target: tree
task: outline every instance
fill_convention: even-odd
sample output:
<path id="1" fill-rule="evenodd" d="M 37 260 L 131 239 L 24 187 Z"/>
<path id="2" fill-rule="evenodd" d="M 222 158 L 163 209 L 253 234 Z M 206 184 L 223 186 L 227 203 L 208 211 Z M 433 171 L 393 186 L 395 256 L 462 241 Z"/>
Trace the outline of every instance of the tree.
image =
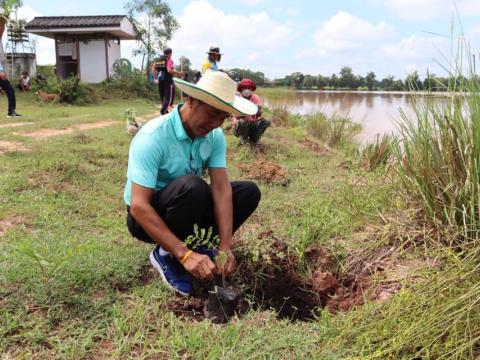
<path id="1" fill-rule="evenodd" d="M 303 87 L 306 88 L 310 89 L 318 87 L 317 86 L 317 77 L 310 75 L 305 75 L 303 83 Z"/>
<path id="2" fill-rule="evenodd" d="M 3 65 L 5 62 L 5 56 L 3 46 L 2 37 L 4 33 L 7 24 L 10 18 L 11 13 L 18 7 L 22 6 L 22 0 L 0 0 L 0 61 Z"/>
<path id="3" fill-rule="evenodd" d="M 318 75 L 317 80 L 317 86 L 319 89 L 323 89 L 327 86 L 329 86 L 329 83 L 330 79 L 328 77 L 320 75 Z"/>
<path id="4" fill-rule="evenodd" d="M 330 78 L 328 82 L 328 86 L 333 89 L 336 89 L 339 85 L 339 80 L 336 74 L 334 72 Z"/>
<path id="5" fill-rule="evenodd" d="M 142 60 L 142 72 L 146 61 L 148 75 L 150 71 L 150 64 L 154 55 L 161 53 L 167 42 L 171 39 L 174 32 L 179 28 L 179 24 L 174 17 L 168 4 L 162 0 L 132 0 L 124 6 L 127 11 L 128 16 L 135 26 L 138 33 L 137 40 L 140 44 L 140 48 L 134 51 L 135 55 L 139 54 L 143 55 Z"/>
<path id="6" fill-rule="evenodd" d="M 339 83 L 340 87 L 344 88 L 349 89 L 355 88 L 355 77 L 353 73 L 352 68 L 345 66 L 341 68 L 340 72 Z"/>
<path id="7" fill-rule="evenodd" d="M 228 69 L 228 73 L 231 78 L 238 82 L 245 78 L 249 78 L 255 82 L 257 86 L 262 86 L 264 85 L 266 81 L 266 77 L 264 73 L 262 72 L 255 72 L 251 70 L 247 69 L 234 68 L 229 70 Z"/>
<path id="8" fill-rule="evenodd" d="M 371 91 L 374 89 L 374 88 L 376 84 L 376 76 L 374 72 L 368 72 L 365 78 L 365 84 L 370 92 Z"/>
<path id="9" fill-rule="evenodd" d="M 414 90 L 422 90 L 423 88 L 423 84 L 421 80 L 417 71 L 415 71 L 407 75 L 405 82 L 408 88 Z"/>
<path id="10" fill-rule="evenodd" d="M 298 72 L 295 72 L 290 75 L 289 76 L 290 80 L 290 84 L 288 85 L 292 86 L 293 85 L 296 89 L 300 89 L 303 85 L 304 80 L 304 76 L 302 73 Z"/>
<path id="11" fill-rule="evenodd" d="M 175 70 L 178 71 L 183 71 L 185 74 L 188 81 L 191 81 L 194 77 L 196 70 L 191 67 L 192 65 L 190 60 L 186 57 L 182 55 L 183 56 L 180 56 L 178 65 L 177 65 Z"/>

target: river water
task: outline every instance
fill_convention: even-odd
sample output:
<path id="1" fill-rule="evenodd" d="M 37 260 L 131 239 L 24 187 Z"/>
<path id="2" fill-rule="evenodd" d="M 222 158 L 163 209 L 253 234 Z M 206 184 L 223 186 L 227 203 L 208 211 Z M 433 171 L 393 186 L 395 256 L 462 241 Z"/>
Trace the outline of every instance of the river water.
<path id="1" fill-rule="evenodd" d="M 281 106 L 286 105 L 290 112 L 304 115 L 322 112 L 329 116 L 347 116 L 353 121 L 362 124 L 363 129 L 360 137 L 362 141 L 371 141 L 377 134 L 392 133 L 397 133 L 397 127 L 396 122 L 401 121 L 400 108 L 409 116 L 414 115 L 413 104 L 413 98 L 411 94 L 404 92 L 397 92 L 393 93 L 383 92 L 367 92 L 315 91 L 297 91 L 294 96 L 290 96 L 283 99 L 268 99 L 268 97 L 263 99 L 264 104 L 269 107 Z M 446 100 L 445 96 L 439 95 L 417 95 L 415 96 L 423 102 L 427 101 L 440 104 L 444 104 Z"/>

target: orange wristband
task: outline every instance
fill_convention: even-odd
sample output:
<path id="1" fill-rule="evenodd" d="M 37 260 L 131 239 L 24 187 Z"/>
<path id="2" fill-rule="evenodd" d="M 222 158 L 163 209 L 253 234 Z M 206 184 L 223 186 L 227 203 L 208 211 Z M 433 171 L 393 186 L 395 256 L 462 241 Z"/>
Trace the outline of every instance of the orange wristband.
<path id="1" fill-rule="evenodd" d="M 180 262 L 183 266 L 184 263 L 193 252 L 192 250 L 189 250 L 182 258 L 180 261 Z"/>

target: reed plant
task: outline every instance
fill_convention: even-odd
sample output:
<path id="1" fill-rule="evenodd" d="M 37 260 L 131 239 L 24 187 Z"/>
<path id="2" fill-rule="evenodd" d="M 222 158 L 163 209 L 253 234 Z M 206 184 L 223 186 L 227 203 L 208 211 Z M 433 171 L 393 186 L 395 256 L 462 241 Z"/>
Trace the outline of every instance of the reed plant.
<path id="1" fill-rule="evenodd" d="M 449 86 L 450 94 L 444 105 L 420 102 L 416 97 L 414 103 L 414 115 L 410 116 L 403 112 L 398 123 L 402 140 L 394 147 L 397 164 L 396 168 L 405 189 L 419 201 L 429 219 L 438 227 L 449 226 L 458 229 L 462 235 L 462 243 L 466 238 L 477 239 L 480 231 L 480 171 L 479 167 L 480 155 L 480 85 L 477 77 L 472 73 L 469 80 L 462 76 L 452 76 Z"/>

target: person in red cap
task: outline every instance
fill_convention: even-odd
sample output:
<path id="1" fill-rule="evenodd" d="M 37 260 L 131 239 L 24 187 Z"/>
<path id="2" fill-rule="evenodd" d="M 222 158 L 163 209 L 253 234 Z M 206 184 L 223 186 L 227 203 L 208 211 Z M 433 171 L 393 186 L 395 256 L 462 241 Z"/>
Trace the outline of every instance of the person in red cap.
<path id="1" fill-rule="evenodd" d="M 252 146 L 257 144 L 263 134 L 270 124 L 269 120 L 263 118 L 261 110 L 261 100 L 259 96 L 253 92 L 256 90 L 256 83 L 250 79 L 244 78 L 246 79 L 241 80 L 237 87 L 237 91 L 241 94 L 242 97 L 257 105 L 258 109 L 257 114 L 243 117 L 240 118 L 236 117 L 233 118 L 233 131 L 235 136 L 240 138 L 243 143 L 249 144 Z"/>

